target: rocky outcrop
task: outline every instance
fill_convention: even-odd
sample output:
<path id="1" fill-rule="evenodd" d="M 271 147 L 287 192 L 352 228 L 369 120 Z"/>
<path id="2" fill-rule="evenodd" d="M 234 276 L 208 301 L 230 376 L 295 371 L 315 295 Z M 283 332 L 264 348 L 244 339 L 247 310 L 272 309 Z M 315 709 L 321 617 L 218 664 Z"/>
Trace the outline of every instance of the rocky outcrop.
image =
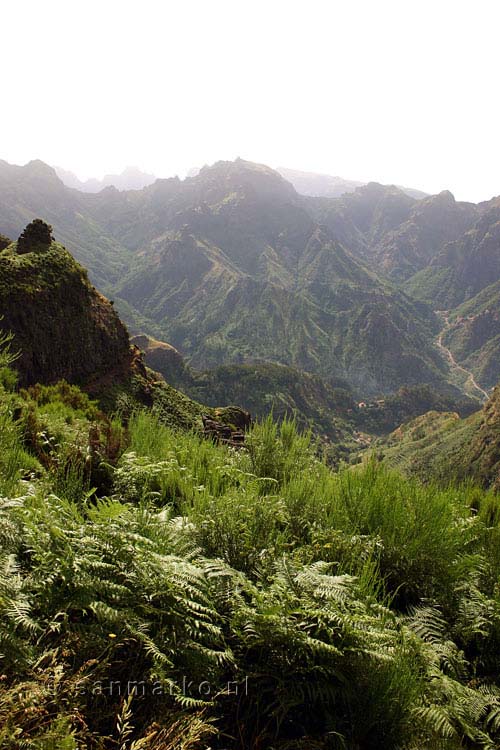
<path id="1" fill-rule="evenodd" d="M 152 348 L 164 374 L 184 366 L 181 355 L 171 346 L 144 337 L 135 339 L 141 348 L 131 342 L 127 331 L 111 303 L 92 286 L 85 271 L 62 245 L 51 241 L 49 226 L 39 219 L 26 227 L 21 244 L 12 242 L 0 253 L 0 328 L 13 334 L 12 350 L 19 353 L 14 365 L 18 372 L 19 384 L 24 387 L 36 384 L 52 384 L 62 380 L 79 385 L 99 401 L 102 409 L 114 411 L 121 396 L 125 412 L 139 406 L 154 407 L 164 422 L 177 429 L 195 429 L 220 442 L 240 446 L 244 440 L 244 432 L 250 424 L 250 415 L 237 407 L 214 409 L 198 403 L 178 391 L 146 366 L 142 349 Z"/>
<path id="2" fill-rule="evenodd" d="M 14 335 L 12 349 L 20 353 L 15 365 L 19 375 L 19 382 L 23 386 L 39 383 L 53 383 L 62 379 L 84 386 L 91 380 L 114 372 L 125 371 L 129 366 L 131 355 L 128 333 L 114 309 L 113 305 L 90 284 L 85 270 L 78 264 L 64 247 L 56 243 L 44 244 L 44 252 L 39 252 L 39 247 L 30 250 L 29 242 L 32 233 L 26 229 L 21 247 L 23 254 L 18 254 L 17 243 L 13 243 L 0 255 L 0 327 Z M 41 237 L 41 230 L 38 225 L 35 239 Z"/>
<path id="3" fill-rule="evenodd" d="M 202 416 L 204 436 L 212 440 L 217 443 L 224 444 L 234 447 L 239 448 L 243 446 L 245 441 L 245 433 L 251 425 L 251 419 L 249 413 L 235 407 L 233 407 L 234 412 L 238 412 L 237 417 L 242 426 L 237 429 L 233 423 L 226 421 L 227 415 L 222 412 L 227 410 L 216 410 L 215 415 L 203 414 Z"/>
<path id="4" fill-rule="evenodd" d="M 250 413 L 236 406 L 223 407 L 215 408 L 211 414 L 203 414 L 202 418 L 205 437 L 212 439 L 215 442 L 224 444 L 239 448 L 244 444 L 246 433 L 252 425 L 252 421 Z"/>
<path id="5" fill-rule="evenodd" d="M 44 252 L 49 249 L 54 239 L 52 233 L 52 227 L 40 219 L 35 219 L 29 224 L 28 224 L 18 239 L 16 245 L 16 250 L 18 254 L 22 254 L 30 252 Z"/>
<path id="6" fill-rule="evenodd" d="M 176 348 L 165 342 L 159 341 L 145 334 L 140 334 L 131 338 L 131 343 L 144 353 L 146 365 L 164 377 L 167 382 L 177 386 L 183 385 L 191 380 L 191 376 L 182 356 Z"/>

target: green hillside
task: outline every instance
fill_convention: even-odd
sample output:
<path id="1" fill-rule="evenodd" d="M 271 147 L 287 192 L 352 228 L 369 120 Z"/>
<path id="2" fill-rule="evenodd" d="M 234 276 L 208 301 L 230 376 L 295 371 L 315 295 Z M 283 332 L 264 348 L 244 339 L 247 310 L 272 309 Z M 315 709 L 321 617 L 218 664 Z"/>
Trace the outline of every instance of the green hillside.
<path id="1" fill-rule="evenodd" d="M 439 309 L 451 309 L 472 298 L 488 286 L 500 279 L 500 256 L 498 251 L 500 244 L 500 210 L 499 199 L 494 199 L 479 206 L 475 223 L 456 241 L 444 244 L 428 266 L 410 279 L 406 287 L 407 291 L 414 296 L 425 301 L 432 301 Z"/>
<path id="2" fill-rule="evenodd" d="M 91 279 L 114 300 L 128 324 L 174 344 L 197 369 L 264 360 L 347 381 L 361 393 L 389 392 L 404 384 L 424 382 L 443 383 L 447 377 L 447 365 L 431 343 L 438 323 L 429 308 L 415 303 L 362 266 L 328 226 L 320 226 L 310 199 L 302 198 L 279 174 L 266 167 L 238 160 L 206 167 L 194 178 L 159 180 L 142 190 L 122 192 L 109 188 L 97 194 L 86 194 L 66 188 L 51 169 L 37 162 L 22 168 L 2 164 L 0 190 L 8 197 L 0 210 L 0 230 L 13 237 L 20 231 L 23 216 L 45 208 L 57 238 L 71 246 L 79 260 L 88 267 Z M 380 207 L 380 231 L 391 227 L 403 214 L 397 212 L 390 219 Z M 409 208 L 414 200 L 402 195 Z"/>
<path id="3" fill-rule="evenodd" d="M 39 387 L 12 393 L 5 347 L 0 348 L 0 559 L 0 635 L 2 679 L 0 690 L 0 746 L 8 748 L 127 749 L 294 748 L 433 748 L 494 747 L 500 740 L 499 652 L 498 545 L 500 514 L 497 497 L 477 489 L 425 487 L 375 465 L 335 474 L 318 460 L 308 440 L 285 421 L 279 428 L 270 420 L 255 426 L 239 452 L 165 425 L 160 415 L 139 409 L 125 423 L 105 417 L 75 386 Z"/>
<path id="4" fill-rule="evenodd" d="M 145 362 L 153 370 L 163 375 L 168 382 L 198 401 L 214 406 L 229 406 L 237 403 L 258 419 L 271 415 L 279 422 L 286 418 L 294 418 L 301 429 L 310 429 L 331 461 L 338 462 L 339 457 L 351 461 L 370 442 L 371 436 L 389 433 L 402 423 L 432 409 L 442 412 L 457 410 L 464 416 L 478 410 L 478 401 L 464 397 L 459 390 L 448 386 L 445 392 L 439 392 L 427 385 L 404 387 L 389 396 L 372 399 L 359 405 L 346 383 L 341 381 L 329 383 L 318 376 L 288 367 L 269 363 L 260 363 L 222 366 L 202 372 L 192 369 L 173 346 L 140 334 L 131 339 L 145 355 Z"/>
<path id="5" fill-rule="evenodd" d="M 500 281 L 488 286 L 469 301 L 454 309 L 450 316 L 450 327 L 443 340 L 446 345 L 453 353 L 457 361 L 461 362 L 466 368 L 473 372 L 477 380 L 486 388 L 491 388 L 496 384 L 500 370 Z"/>
<path id="6" fill-rule="evenodd" d="M 23 387 L 43 385 L 58 387 L 62 382 L 77 385 L 97 400 L 105 411 L 121 410 L 125 415 L 140 405 L 153 408 L 167 425 L 203 431 L 202 414 L 206 415 L 223 424 L 226 416 L 223 410 L 217 411 L 190 398 L 156 376 L 146 368 L 139 351 L 131 345 L 128 332 L 111 303 L 92 286 L 84 269 L 63 246 L 53 241 L 50 226 L 38 219 L 27 226 L 17 242 L 10 243 L 0 253 L 0 328 L 9 338 L 18 384 Z"/>
<path id="7" fill-rule="evenodd" d="M 36 160 L 21 168 L 0 161 L 0 233 L 15 238 L 32 215 L 41 215 L 53 224 L 56 239 L 72 248 L 78 261 L 87 266 L 92 283 L 114 299 L 121 315 L 134 332 L 145 332 L 178 348 L 195 369 L 205 370 L 227 365 L 267 362 L 317 374 L 327 381 L 346 381 L 360 399 L 391 393 L 402 387 L 428 383 L 441 392 L 454 377 L 448 358 L 435 346 L 440 324 L 435 310 L 448 310 L 452 321 L 455 308 L 500 280 L 498 199 L 476 205 L 458 202 L 447 192 L 417 200 L 395 187 L 370 183 L 338 198 L 301 196 L 277 171 L 239 159 L 203 168 L 195 177 L 158 180 L 141 190 L 119 191 L 110 187 L 92 195 L 65 187 L 51 168 Z M 483 321 L 445 335 L 457 362 L 476 375 L 480 387 L 489 388 L 499 377 L 495 320 Z"/>
<path id="8" fill-rule="evenodd" d="M 498 486 L 500 462 L 500 388 L 481 411 L 467 418 L 433 412 L 405 425 L 372 452 L 372 460 L 333 472 L 320 446 L 286 417 L 296 408 L 339 441 L 348 419 L 372 418 L 379 426 L 435 399 L 444 407 L 450 397 L 423 387 L 355 406 L 349 393 L 312 375 L 268 363 L 227 366 L 199 374 L 190 369 L 173 346 L 147 339 L 155 365 L 187 385 L 199 397 L 240 397 L 259 410 L 274 406 L 281 424 L 268 417 L 251 425 L 242 408 L 212 408 L 184 395 L 147 368 L 110 302 L 92 287 L 83 268 L 51 236 L 51 228 L 41 220 L 30 223 L 16 242 L 0 251 L 1 311 L 13 334 L 0 339 L 0 748 L 40 750 L 241 750 L 248 748 L 287 750 L 494 748 L 500 743 L 499 496 L 487 487 Z M 387 468 L 395 463 L 408 477 Z"/>
<path id="9" fill-rule="evenodd" d="M 272 170 L 240 161 L 220 164 L 202 170 L 199 176 L 185 181 L 166 201 L 162 218 L 168 218 L 172 203 L 178 210 L 182 196 L 184 206 L 170 221 L 174 228 L 145 247 L 133 269 L 117 290 L 117 299 L 124 299 L 156 324 L 157 332 L 185 354 L 194 368 L 212 368 L 222 363 L 238 363 L 264 360 L 342 379 L 367 392 L 387 391 L 404 382 L 443 381 L 447 367 L 429 342 L 429 331 L 437 325 L 431 312 L 408 299 L 364 269 L 326 230 L 317 226 L 292 188 Z M 167 188 L 159 185 L 150 187 L 150 194 Z"/>
<path id="10" fill-rule="evenodd" d="M 445 484 L 467 480 L 486 487 L 492 486 L 500 490 L 500 389 L 497 385 L 491 397 L 481 410 L 464 419 L 460 418 L 456 412 L 440 413 L 432 411 L 402 425 L 389 436 L 380 440 L 374 447 L 378 459 L 410 476 L 415 476 L 426 483 L 435 479 Z"/>

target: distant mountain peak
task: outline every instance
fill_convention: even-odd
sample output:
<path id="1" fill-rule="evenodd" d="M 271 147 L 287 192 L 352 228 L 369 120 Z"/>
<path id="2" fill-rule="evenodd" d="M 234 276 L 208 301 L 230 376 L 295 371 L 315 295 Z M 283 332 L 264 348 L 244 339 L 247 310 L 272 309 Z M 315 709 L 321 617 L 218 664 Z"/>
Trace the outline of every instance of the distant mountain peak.
<path id="1" fill-rule="evenodd" d="M 92 178 L 82 181 L 72 172 L 59 167 L 54 168 L 55 173 L 62 181 L 66 186 L 84 192 L 99 192 L 105 188 L 109 187 L 113 187 L 120 191 L 135 190 L 140 190 L 156 181 L 155 175 L 144 172 L 135 166 L 128 166 L 119 174 L 106 174 L 102 180 Z"/>
<path id="2" fill-rule="evenodd" d="M 365 193 L 379 196 L 383 196 L 391 194 L 400 196 L 407 195 L 403 189 L 395 185 L 385 185 L 375 181 L 371 181 L 358 187 L 353 191 L 356 193 Z"/>
<path id="3" fill-rule="evenodd" d="M 35 159 L 29 161 L 25 166 L 25 170 L 33 171 L 44 172 L 48 174 L 56 174 L 55 169 L 46 163 L 39 159 Z"/>
<path id="4" fill-rule="evenodd" d="M 209 185 L 221 191 L 233 190 L 246 195 L 258 192 L 263 199 L 273 196 L 287 200 L 297 198 L 297 192 L 292 184 L 277 171 L 266 165 L 238 158 L 232 161 L 218 161 L 211 165 L 206 165 L 194 176 L 187 179 L 201 185 Z"/>
<path id="5" fill-rule="evenodd" d="M 218 174 L 223 173 L 228 175 L 251 174 L 266 175 L 283 182 L 283 177 L 279 172 L 264 164 L 250 161 L 238 157 L 234 160 L 221 160 L 216 162 L 211 165 L 206 165 L 199 171 L 198 175 L 209 174 L 213 173 Z"/>
<path id="6" fill-rule="evenodd" d="M 55 182 L 60 183 L 61 181 L 55 169 L 41 160 L 37 159 L 30 161 L 22 168 L 27 176 L 39 179 L 41 178 Z"/>
<path id="7" fill-rule="evenodd" d="M 351 193 L 367 185 L 383 187 L 393 187 L 405 193 L 409 196 L 416 199 L 426 198 L 427 194 L 421 191 L 400 186 L 386 186 L 374 181 L 368 183 L 347 179 L 337 176 L 291 169 L 284 167 L 278 167 L 277 170 L 281 175 L 293 185 L 299 194 L 314 197 L 324 197 L 335 198 L 347 193 Z"/>

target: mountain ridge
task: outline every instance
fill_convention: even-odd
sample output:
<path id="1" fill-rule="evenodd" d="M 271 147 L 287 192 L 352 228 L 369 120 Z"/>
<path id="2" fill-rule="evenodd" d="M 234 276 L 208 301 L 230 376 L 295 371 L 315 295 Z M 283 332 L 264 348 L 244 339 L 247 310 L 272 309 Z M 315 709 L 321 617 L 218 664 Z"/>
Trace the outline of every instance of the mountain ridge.
<path id="1" fill-rule="evenodd" d="M 442 388 L 450 377 L 448 365 L 434 344 L 440 326 L 433 309 L 455 309 L 440 302 L 450 294 L 454 305 L 482 292 L 484 282 L 495 283 L 497 248 L 498 199 L 476 205 L 456 202 L 448 191 L 418 201 L 394 187 L 370 183 L 337 199 L 302 197 L 275 169 L 239 160 L 206 166 L 194 177 L 159 180 L 141 190 L 121 192 L 111 186 L 99 193 L 82 193 L 65 187 L 53 169 L 36 160 L 21 168 L 0 161 L 0 232 L 16 237 L 30 216 L 43 215 L 53 224 L 58 239 L 72 248 L 76 256 L 89 270 L 92 281 L 108 296 L 112 296 L 133 331 L 145 331 L 180 348 L 197 368 L 247 361 L 265 360 L 347 380 L 362 394 L 388 392 L 408 383 L 431 382 Z M 481 383 L 481 367 L 475 372 L 481 386 L 496 382 L 495 335 L 488 330 L 480 346 L 450 344 L 468 367 L 473 351 L 484 357 L 488 383 Z"/>
<path id="2" fill-rule="evenodd" d="M 57 175 L 66 186 L 84 192 L 96 193 L 111 186 L 121 191 L 134 190 L 139 190 L 154 182 L 157 179 L 155 175 L 144 172 L 138 168 L 131 166 L 127 167 L 119 174 L 106 174 L 102 179 L 92 178 L 85 180 L 81 180 L 72 172 L 61 167 L 55 166 L 54 169 Z"/>
<path id="3" fill-rule="evenodd" d="M 352 180 L 337 176 L 321 173 L 311 172 L 279 166 L 276 169 L 283 177 L 293 184 L 296 189 L 300 194 L 305 196 L 335 198 L 339 197 L 345 193 L 352 192 L 357 188 L 368 184 L 367 182 Z M 423 191 L 412 188 L 403 187 L 398 185 L 397 187 L 411 197 L 419 199 L 429 195 Z"/>

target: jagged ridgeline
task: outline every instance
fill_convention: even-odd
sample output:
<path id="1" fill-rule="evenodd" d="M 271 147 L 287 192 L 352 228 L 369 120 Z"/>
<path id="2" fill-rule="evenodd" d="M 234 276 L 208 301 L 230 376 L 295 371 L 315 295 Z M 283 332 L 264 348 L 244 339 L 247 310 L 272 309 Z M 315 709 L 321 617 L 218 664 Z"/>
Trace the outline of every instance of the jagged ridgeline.
<path id="1" fill-rule="evenodd" d="M 178 348 L 197 370 L 263 360 L 308 371 L 327 379 L 343 380 L 364 394 L 387 393 L 405 384 L 434 383 L 443 386 L 447 379 L 447 365 L 432 343 L 440 324 L 429 307 L 415 302 L 365 268 L 364 262 L 323 214 L 321 199 L 303 198 L 280 174 L 264 166 L 238 160 L 204 168 L 193 178 L 160 180 L 142 190 L 122 192 L 110 187 L 92 196 L 65 187 L 52 170 L 39 162 L 21 168 L 0 164 L 0 187 L 4 199 L 0 208 L 0 225 L 6 234 L 20 233 L 27 208 L 53 222 L 56 234 L 89 270 L 92 279 L 103 292 L 112 296 L 126 321 L 137 332 L 145 332 Z M 402 194 L 408 211 L 416 200 Z M 359 239 L 361 228 L 352 231 Z"/>
<path id="2" fill-rule="evenodd" d="M 494 284 L 499 283 L 498 249 L 499 199 L 476 205 L 457 201 L 447 190 L 433 197 L 370 182 L 334 198 L 323 179 L 316 180 L 316 188 L 307 187 L 312 176 L 283 171 L 299 188 L 317 194 L 300 195 L 282 175 L 267 167 L 238 159 L 203 168 L 195 177 L 158 180 L 140 190 L 119 191 L 111 186 L 93 195 L 66 187 L 51 168 L 39 161 L 18 168 L 0 161 L 0 229 L 6 236 L 19 236 L 28 216 L 41 215 L 53 224 L 56 237 L 70 247 L 78 260 L 88 268 L 92 282 L 113 300 L 134 333 L 146 333 L 177 348 L 194 368 L 202 371 L 220 366 L 267 362 L 304 370 L 327 380 L 347 382 L 360 399 L 390 393 L 405 385 L 431 384 L 441 392 L 452 385 L 464 388 L 460 373 L 435 345 L 444 320 L 435 311 L 447 311 L 454 328 L 444 337 L 458 365 L 473 373 L 482 389 L 489 390 L 499 378 L 495 321 L 491 311 L 496 299 Z M 470 305 L 465 316 L 457 305 Z"/>

